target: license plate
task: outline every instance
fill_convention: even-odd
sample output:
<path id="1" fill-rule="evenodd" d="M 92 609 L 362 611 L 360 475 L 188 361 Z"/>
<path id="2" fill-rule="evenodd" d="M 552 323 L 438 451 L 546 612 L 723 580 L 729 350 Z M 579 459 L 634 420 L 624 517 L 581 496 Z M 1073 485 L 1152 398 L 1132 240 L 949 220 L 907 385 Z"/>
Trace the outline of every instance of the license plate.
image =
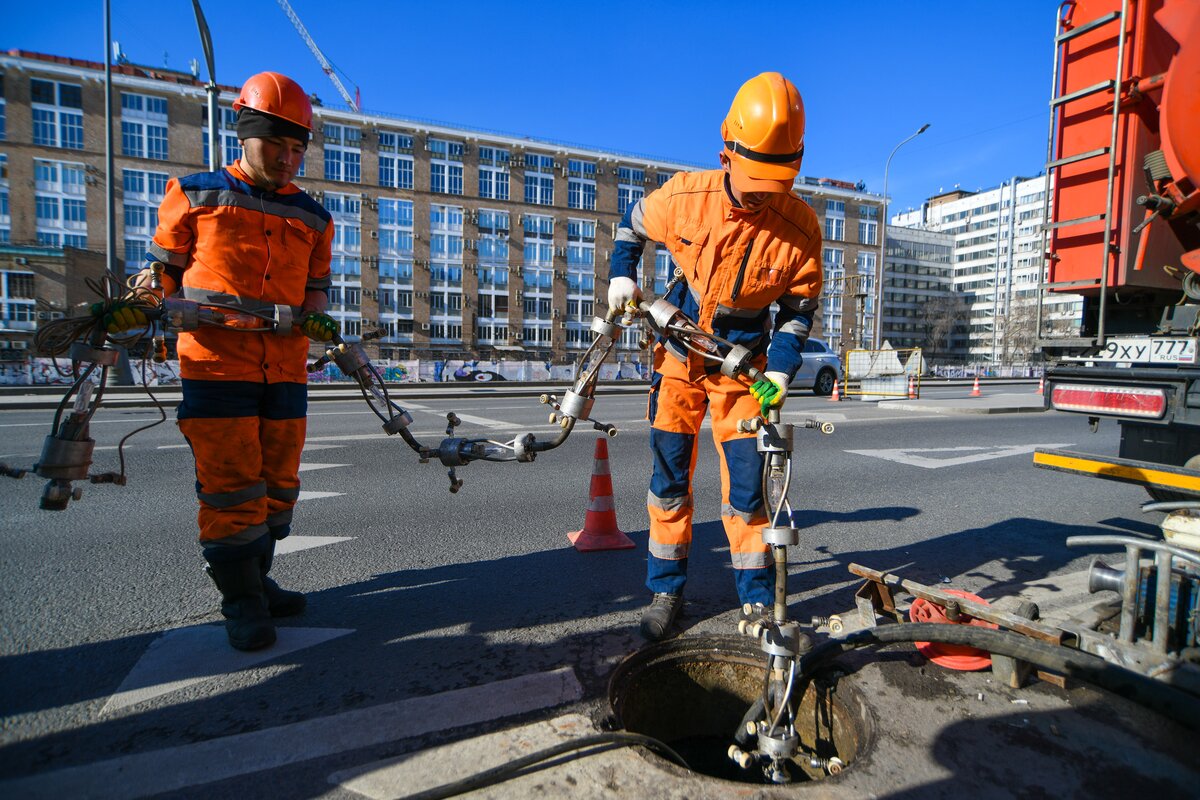
<path id="1" fill-rule="evenodd" d="M 1070 357 L 1066 360 L 1117 363 L 1166 364 L 1197 364 L 1197 338 L 1169 337 L 1125 337 L 1116 339 L 1110 339 L 1104 347 L 1097 351 L 1078 356 Z"/>

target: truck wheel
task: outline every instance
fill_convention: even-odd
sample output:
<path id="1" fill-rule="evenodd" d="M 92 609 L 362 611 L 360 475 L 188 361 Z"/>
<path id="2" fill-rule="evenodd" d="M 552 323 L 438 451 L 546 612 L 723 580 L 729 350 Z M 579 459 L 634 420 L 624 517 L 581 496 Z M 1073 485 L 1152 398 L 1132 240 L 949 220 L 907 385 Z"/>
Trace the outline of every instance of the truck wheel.
<path id="1" fill-rule="evenodd" d="M 832 394 L 836 378 L 835 371 L 829 368 L 825 368 L 819 372 L 814 382 L 813 393 L 818 396 L 828 396 Z"/>

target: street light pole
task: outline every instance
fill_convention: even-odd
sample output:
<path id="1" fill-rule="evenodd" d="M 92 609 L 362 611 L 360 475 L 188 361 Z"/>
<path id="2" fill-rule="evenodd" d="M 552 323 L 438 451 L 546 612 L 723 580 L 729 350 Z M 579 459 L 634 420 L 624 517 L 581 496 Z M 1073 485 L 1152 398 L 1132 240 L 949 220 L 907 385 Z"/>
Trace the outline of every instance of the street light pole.
<path id="1" fill-rule="evenodd" d="M 885 166 L 882 217 L 879 229 L 880 242 L 879 249 L 879 257 L 875 272 L 875 320 L 873 334 L 873 349 L 879 349 L 882 342 L 883 312 L 883 284 L 886 241 L 886 230 L 888 222 L 888 176 L 891 160 L 899 149 L 905 144 L 923 133 L 930 127 L 930 123 L 925 123 L 921 128 L 895 146 L 888 158 Z"/>

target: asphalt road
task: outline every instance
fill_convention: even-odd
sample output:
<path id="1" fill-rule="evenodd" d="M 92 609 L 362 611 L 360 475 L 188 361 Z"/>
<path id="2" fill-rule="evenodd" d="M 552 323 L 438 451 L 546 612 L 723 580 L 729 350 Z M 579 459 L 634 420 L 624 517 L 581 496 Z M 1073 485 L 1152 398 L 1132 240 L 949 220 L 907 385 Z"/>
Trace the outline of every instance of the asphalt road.
<path id="1" fill-rule="evenodd" d="M 204 575 L 195 536 L 192 464 L 173 420 L 133 437 L 125 451 L 129 486 L 88 486 L 66 512 L 39 512 L 40 478 L 0 482 L 0 793 L 57 790 L 38 776 L 70 777 L 104 761 L 126 777 L 98 795 L 125 796 L 167 787 L 147 764 L 169 752 L 194 764 L 195 773 L 168 787 L 174 796 L 210 797 L 257 790 L 272 797 L 356 796 L 328 781 L 340 769 L 569 709 L 596 713 L 612 666 L 642 644 L 635 625 L 649 594 L 643 585 L 647 515 L 644 502 L 651 465 L 644 396 L 601 396 L 593 411 L 621 431 L 608 445 L 618 522 L 640 546 L 634 550 L 579 554 L 565 536 L 583 525 L 596 433 L 584 430 L 531 464 L 473 464 L 458 471 L 466 486 L 452 496 L 443 466 L 420 463 L 398 438 L 386 438 L 361 402 L 312 404 L 302 478 L 304 492 L 289 546 L 309 546 L 279 555 L 274 574 L 285 586 L 309 593 L 309 611 L 283 624 L 279 649 L 245 659 L 223 647 L 215 590 Z M 852 608 L 851 562 L 988 595 L 1000 585 L 1079 570 L 1093 554 L 1065 548 L 1065 537 L 1094 530 L 1156 532 L 1138 510 L 1141 488 L 1035 469 L 1029 452 L 1037 445 L 1115 454 L 1118 428 L 1110 423 L 1092 435 L 1081 418 L 1053 413 L 1009 415 L 929 415 L 861 401 L 836 404 L 801 392 L 786 403 L 785 421 L 814 417 L 836 423 L 830 437 L 799 429 L 792 500 L 803 542 L 791 551 L 790 608 L 795 616 L 825 615 Z M 731 631 L 737 602 L 719 520 L 720 496 L 715 451 L 707 437 L 701 446 L 695 486 L 696 526 L 683 627 Z M 545 409 L 533 399 L 472 397 L 413 403 L 414 433 L 424 442 L 444 436 L 444 411 L 454 411 L 465 421 L 457 434 L 508 439 L 522 430 L 550 439 Z M 517 702 L 500 688 L 483 701 L 446 692 L 529 676 L 555 675 L 568 666 L 575 676 L 552 710 Z M 44 410 L 0 413 L 0 461 L 23 466 L 35 461 L 50 418 Z M 94 426 L 97 469 L 116 468 L 118 438 L 157 417 L 146 408 L 103 412 Z M 245 756 L 241 773 L 229 771 L 233 736 L 283 732 L 264 754 Z M 383 714 L 353 727 L 359 738 L 332 745 L 312 731 L 334 730 L 354 713 Z M 432 715 L 404 703 L 445 696 Z M 964 397 L 968 386 L 928 391 Z"/>

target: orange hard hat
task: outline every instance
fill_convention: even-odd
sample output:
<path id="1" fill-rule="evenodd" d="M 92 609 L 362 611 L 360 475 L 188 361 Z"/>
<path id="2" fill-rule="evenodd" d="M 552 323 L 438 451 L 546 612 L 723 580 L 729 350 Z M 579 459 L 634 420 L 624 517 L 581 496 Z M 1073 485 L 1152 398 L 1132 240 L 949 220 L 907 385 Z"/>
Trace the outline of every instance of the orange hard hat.
<path id="1" fill-rule="evenodd" d="M 730 160 L 730 179 L 740 192 L 789 192 L 801 165 L 805 124 L 803 102 L 799 92 L 791 82 L 777 72 L 767 72 L 750 79 L 740 87 L 721 126 L 724 153 Z"/>
<path id="2" fill-rule="evenodd" d="M 289 121 L 310 131 L 312 130 L 312 105 L 307 95 L 298 83 L 284 75 L 274 72 L 263 72 L 252 76 L 243 84 L 239 96 L 232 106 L 235 111 L 245 107 Z"/>

